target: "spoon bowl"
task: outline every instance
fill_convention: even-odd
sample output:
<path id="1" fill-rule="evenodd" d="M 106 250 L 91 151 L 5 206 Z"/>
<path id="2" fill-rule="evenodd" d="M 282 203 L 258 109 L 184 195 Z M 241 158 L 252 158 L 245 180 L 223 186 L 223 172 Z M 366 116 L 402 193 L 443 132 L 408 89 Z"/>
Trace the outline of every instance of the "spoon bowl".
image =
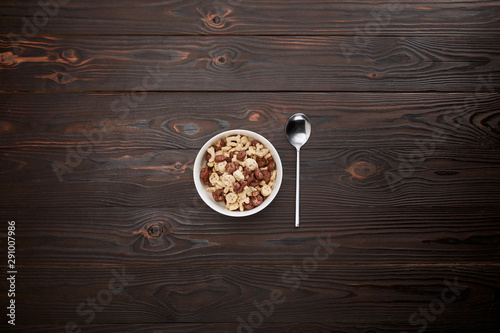
<path id="1" fill-rule="evenodd" d="M 290 117 L 286 125 L 285 132 L 287 138 L 290 143 L 296 148 L 297 152 L 296 182 L 296 203 L 295 226 L 299 228 L 300 222 L 300 204 L 299 206 L 300 198 L 300 149 L 308 140 L 310 136 L 311 132 L 311 124 L 309 120 L 305 114 L 301 113 L 296 113 Z"/>

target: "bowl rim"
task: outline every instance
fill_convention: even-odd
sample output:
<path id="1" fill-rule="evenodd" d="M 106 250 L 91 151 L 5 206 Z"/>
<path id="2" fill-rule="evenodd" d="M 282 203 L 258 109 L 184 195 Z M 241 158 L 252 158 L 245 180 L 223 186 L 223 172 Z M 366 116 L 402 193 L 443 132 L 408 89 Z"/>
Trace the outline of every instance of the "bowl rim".
<path id="1" fill-rule="evenodd" d="M 201 198 L 209 207 L 217 212 L 227 216 L 236 217 L 243 217 L 255 214 L 261 211 L 269 205 L 275 198 L 281 186 L 283 175 L 282 163 L 277 150 L 264 136 L 252 131 L 241 129 L 225 130 L 217 134 L 208 140 L 206 142 L 199 151 L 195 159 L 193 169 L 193 177 L 196 190 Z M 271 195 L 259 206 L 250 210 L 238 211 L 231 211 L 227 209 L 223 203 L 215 202 L 212 197 L 210 192 L 206 191 L 207 186 L 202 183 L 199 176 L 207 149 L 218 140 L 225 137 L 238 134 L 245 135 L 250 138 L 255 139 L 263 143 L 265 147 L 269 149 L 276 164 L 278 172 Z M 206 194 L 210 193 L 210 196 Z"/>

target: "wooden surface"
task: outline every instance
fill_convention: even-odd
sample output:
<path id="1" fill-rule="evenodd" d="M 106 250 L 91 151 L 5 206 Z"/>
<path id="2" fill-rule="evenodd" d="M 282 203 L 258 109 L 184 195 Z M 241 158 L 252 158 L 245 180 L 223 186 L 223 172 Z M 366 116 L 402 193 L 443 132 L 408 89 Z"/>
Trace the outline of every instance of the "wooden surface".
<path id="1" fill-rule="evenodd" d="M 0 88 L 17 90 L 68 91 L 82 90 L 101 91 L 117 90 L 122 91 L 164 90 L 177 91 L 382 91 L 474 91 L 480 86 L 483 94 L 493 91 L 500 77 L 500 45 L 496 37 L 364 37 L 363 42 L 356 43 L 358 37 L 320 36 L 308 37 L 287 36 L 283 37 L 243 36 L 153 36 L 146 38 L 142 36 L 40 36 L 34 40 L 26 42 L 21 41 L 15 49 L 3 53 L 0 62 L 5 70 Z M 3 39 L 1 46 L 8 50 L 11 41 Z M 150 78 L 143 87 L 144 78 Z"/>
<path id="2" fill-rule="evenodd" d="M 61 0 L 45 21 L 38 1 L 1 1 L 0 6 L 0 196 L 2 275 L 1 293 L 7 295 L 7 221 L 16 221 L 16 327 L 6 323 L 7 297 L 2 296 L 1 332 L 151 332 L 156 333 L 285 332 L 289 333 L 476 332 L 499 332 L 500 315 L 500 1 L 300 1 L 296 0 L 122 1 Z M 193 161 L 200 147 L 217 132 L 238 128 L 253 130 L 267 137 L 279 151 L 284 167 L 284 182 L 274 202 L 258 215 L 237 219 L 219 215 L 200 201 L 193 184 Z M 295 151 L 284 136 L 285 121 L 296 112 L 306 113 L 312 121 L 313 135 L 302 151 L 302 224 L 294 229 Z"/>

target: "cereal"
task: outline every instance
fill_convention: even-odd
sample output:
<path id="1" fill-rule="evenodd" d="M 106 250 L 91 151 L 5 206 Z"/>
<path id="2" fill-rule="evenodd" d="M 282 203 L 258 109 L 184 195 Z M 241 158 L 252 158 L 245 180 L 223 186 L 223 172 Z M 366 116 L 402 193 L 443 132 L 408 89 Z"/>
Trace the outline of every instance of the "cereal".
<path id="1" fill-rule="evenodd" d="M 220 140 L 207 149 L 205 158 L 206 164 L 202 169 L 200 176 L 215 201 L 225 202 L 226 208 L 232 211 L 238 210 L 242 211 L 252 209 L 261 205 L 266 198 L 272 193 L 274 184 L 277 174 L 276 165 L 269 150 L 260 142 L 256 140 L 251 140 L 246 136 L 239 134 Z"/>
<path id="2" fill-rule="evenodd" d="M 262 186 L 261 190 L 261 194 L 265 197 L 269 196 L 271 194 L 272 190 L 272 189 L 269 185 L 265 184 L 267 185 Z"/>
<path id="3" fill-rule="evenodd" d="M 233 172 L 233 176 L 234 176 L 236 180 L 240 181 L 245 179 L 245 176 L 242 171 L 238 169 Z"/>
<path id="4" fill-rule="evenodd" d="M 244 162 L 243 160 L 243 165 L 247 167 L 252 171 L 258 168 L 258 164 L 255 159 L 251 158 L 247 158 Z"/>

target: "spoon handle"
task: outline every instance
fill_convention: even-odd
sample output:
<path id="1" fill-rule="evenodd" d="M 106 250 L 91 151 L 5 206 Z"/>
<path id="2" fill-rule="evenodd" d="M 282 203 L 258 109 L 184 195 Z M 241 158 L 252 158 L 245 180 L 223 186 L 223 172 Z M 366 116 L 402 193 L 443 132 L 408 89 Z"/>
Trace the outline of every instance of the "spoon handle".
<path id="1" fill-rule="evenodd" d="M 296 196 L 295 223 L 295 227 L 299 227 L 300 223 L 300 213 L 299 215 L 300 209 L 300 159 L 300 149 L 297 149 L 297 154 L 296 175 Z"/>

